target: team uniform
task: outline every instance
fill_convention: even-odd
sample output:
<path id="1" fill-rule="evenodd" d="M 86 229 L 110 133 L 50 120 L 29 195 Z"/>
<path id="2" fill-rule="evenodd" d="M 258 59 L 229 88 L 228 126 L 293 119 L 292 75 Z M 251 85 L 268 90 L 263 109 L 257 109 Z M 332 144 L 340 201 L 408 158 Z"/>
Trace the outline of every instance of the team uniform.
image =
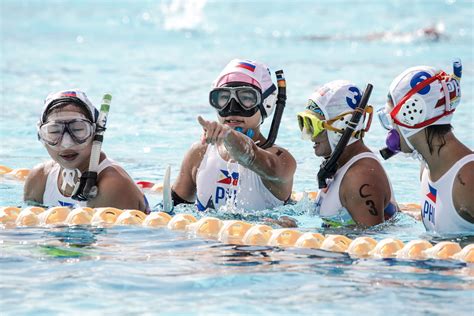
<path id="1" fill-rule="evenodd" d="M 225 161 L 220 155 L 216 146 L 210 144 L 206 150 L 204 157 L 198 169 L 196 178 L 197 194 L 196 204 L 199 211 L 204 211 L 210 209 L 218 209 L 225 207 L 241 210 L 249 210 L 258 211 L 272 208 L 283 205 L 284 201 L 279 200 L 266 188 L 258 174 L 236 163 Z"/>
<path id="2" fill-rule="evenodd" d="M 474 161 L 474 154 L 470 154 L 456 162 L 441 178 L 434 182 L 430 180 L 430 172 L 426 167 L 422 174 L 421 183 L 422 193 L 421 208 L 421 212 L 423 223 L 427 231 L 438 233 L 453 233 L 453 234 L 470 232 L 474 232 L 474 223 L 470 223 L 459 215 L 454 206 L 452 193 L 454 182 L 459 171 L 466 164 Z"/>
<path id="3" fill-rule="evenodd" d="M 55 163 L 51 170 L 48 174 L 46 182 L 45 190 L 43 196 L 43 205 L 50 206 L 54 206 L 58 205 L 70 207 L 74 207 L 76 206 L 83 207 L 87 206 L 87 201 L 79 201 L 75 200 L 70 197 L 64 196 L 60 191 L 58 187 L 58 181 L 59 173 L 61 168 L 59 164 Z M 113 160 L 106 158 L 99 164 L 97 172 L 98 176 L 103 170 L 113 165 L 117 165 Z M 145 213 L 150 213 L 150 208 L 145 195 L 144 198 L 144 202 L 146 206 Z"/>
<path id="4" fill-rule="evenodd" d="M 356 224 L 349 212 L 342 204 L 340 200 L 339 193 L 341 183 L 346 173 L 352 165 L 361 159 L 366 158 L 373 159 L 380 163 L 375 154 L 371 152 L 364 152 L 353 157 L 341 167 L 337 171 L 332 180 L 329 180 L 327 189 L 321 190 L 315 203 L 315 213 L 320 216 L 324 223 L 323 226 L 329 227 L 330 226 L 339 226 L 352 225 Z M 397 208 L 393 191 L 391 184 L 389 182 L 391 195 L 390 196 L 390 201 L 388 205 L 384 210 L 385 221 L 389 219 L 396 213 Z"/>

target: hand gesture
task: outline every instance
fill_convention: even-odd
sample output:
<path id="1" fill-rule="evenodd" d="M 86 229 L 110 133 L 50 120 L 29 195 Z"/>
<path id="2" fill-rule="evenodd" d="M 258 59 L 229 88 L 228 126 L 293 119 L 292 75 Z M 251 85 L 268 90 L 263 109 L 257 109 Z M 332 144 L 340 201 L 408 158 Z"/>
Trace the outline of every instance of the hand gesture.
<path id="1" fill-rule="evenodd" d="M 208 121 L 200 116 L 198 116 L 197 120 L 202 127 L 204 132 L 201 139 L 202 144 L 208 143 L 209 144 L 218 144 L 222 143 L 224 139 L 232 130 L 230 127 L 215 121 Z"/>

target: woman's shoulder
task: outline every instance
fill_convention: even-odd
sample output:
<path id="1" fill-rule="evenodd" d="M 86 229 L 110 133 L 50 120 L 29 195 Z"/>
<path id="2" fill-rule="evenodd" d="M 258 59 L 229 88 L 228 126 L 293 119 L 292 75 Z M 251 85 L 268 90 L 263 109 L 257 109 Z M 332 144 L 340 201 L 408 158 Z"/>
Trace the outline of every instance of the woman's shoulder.
<path id="1" fill-rule="evenodd" d="M 356 160 L 352 162 L 347 171 L 344 178 L 350 178 L 352 182 L 355 178 L 359 179 L 372 180 L 375 182 L 380 181 L 380 179 L 384 179 L 388 180 L 388 176 L 386 174 L 382 165 L 377 157 L 373 152 L 369 150 L 370 151 L 364 151 L 353 156 L 351 160 L 355 158 L 353 157 L 360 156 Z"/>
<path id="2" fill-rule="evenodd" d="M 30 171 L 26 180 L 29 181 L 37 181 L 42 180 L 46 181 L 48 175 L 57 164 L 55 161 L 51 160 L 51 161 L 44 162 L 37 165 L 33 167 Z"/>
<path id="3" fill-rule="evenodd" d="M 288 156 L 293 158 L 293 155 L 286 149 L 276 144 L 271 147 L 265 150 L 272 153 L 278 156 L 279 156 L 283 155 Z"/>
<path id="4" fill-rule="evenodd" d="M 48 161 L 37 165 L 31 169 L 25 181 L 24 188 L 24 199 L 27 201 L 31 201 L 42 202 L 42 197 L 44 193 L 48 176 L 57 163 L 53 161 Z"/>
<path id="5" fill-rule="evenodd" d="M 206 154 L 207 149 L 209 148 L 209 144 L 206 143 L 202 144 L 202 142 L 198 141 L 198 142 L 193 143 L 187 152 L 184 158 L 183 162 L 187 164 L 188 165 L 199 166 L 201 162 Z"/>
<path id="6" fill-rule="evenodd" d="M 204 144 L 200 141 L 196 141 L 198 142 L 194 142 L 189 149 L 188 152 L 189 153 L 193 155 L 199 155 L 203 156 L 207 150 L 209 146 L 209 144 L 205 143 Z"/>

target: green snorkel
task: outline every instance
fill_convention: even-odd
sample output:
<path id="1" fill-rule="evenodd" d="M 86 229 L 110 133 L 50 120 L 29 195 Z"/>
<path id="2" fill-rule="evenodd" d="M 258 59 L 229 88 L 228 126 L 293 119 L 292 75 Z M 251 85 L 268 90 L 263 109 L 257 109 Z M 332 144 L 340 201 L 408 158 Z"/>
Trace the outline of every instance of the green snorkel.
<path id="1" fill-rule="evenodd" d="M 109 94 L 104 94 L 98 118 L 96 125 L 96 129 L 93 141 L 88 171 L 84 172 L 81 177 L 79 186 L 77 192 L 71 197 L 74 199 L 80 201 L 87 201 L 97 196 L 98 192 L 97 183 L 97 173 L 103 139 L 103 135 L 106 129 L 107 117 L 109 112 L 112 96 Z"/>
<path id="2" fill-rule="evenodd" d="M 373 87 L 371 84 L 368 84 L 365 90 L 360 102 L 358 106 L 354 111 L 351 119 L 344 131 L 344 132 L 336 146 L 330 157 L 324 161 L 321 165 L 317 175 L 319 190 L 327 187 L 326 179 L 333 177 L 336 172 L 338 167 L 337 163 L 350 138 L 358 124 L 364 112 L 366 106 L 370 97 Z"/>
<path id="3" fill-rule="evenodd" d="M 277 79 L 278 92 L 277 96 L 276 107 L 269 134 L 266 141 L 260 146 L 262 149 L 266 149 L 270 147 L 275 143 L 278 133 L 279 128 L 281 121 L 282 116 L 285 108 L 287 96 L 286 95 L 286 81 L 284 77 L 284 73 L 282 69 L 275 72 Z"/>

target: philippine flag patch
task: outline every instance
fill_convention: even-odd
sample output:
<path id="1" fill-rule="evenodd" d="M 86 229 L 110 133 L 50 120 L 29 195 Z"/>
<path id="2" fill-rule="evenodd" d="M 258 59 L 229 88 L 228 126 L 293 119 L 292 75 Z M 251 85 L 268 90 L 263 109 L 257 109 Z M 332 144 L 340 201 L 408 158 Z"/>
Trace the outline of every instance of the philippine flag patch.
<path id="1" fill-rule="evenodd" d="M 428 183 L 429 191 L 430 191 L 427 195 L 427 196 L 432 202 L 436 203 L 437 190 L 434 188 L 429 184 Z"/>
<path id="2" fill-rule="evenodd" d="M 248 70 L 252 72 L 254 72 L 256 67 L 256 66 L 250 63 L 244 62 L 239 62 L 236 67 L 241 68 L 243 68 Z"/>
<path id="3" fill-rule="evenodd" d="M 227 184 L 231 184 L 234 186 L 238 185 L 239 173 L 235 172 L 232 172 L 230 175 L 228 170 L 224 170 L 220 169 L 221 173 L 222 173 L 221 178 L 221 179 L 216 182 L 218 183 Z"/>

